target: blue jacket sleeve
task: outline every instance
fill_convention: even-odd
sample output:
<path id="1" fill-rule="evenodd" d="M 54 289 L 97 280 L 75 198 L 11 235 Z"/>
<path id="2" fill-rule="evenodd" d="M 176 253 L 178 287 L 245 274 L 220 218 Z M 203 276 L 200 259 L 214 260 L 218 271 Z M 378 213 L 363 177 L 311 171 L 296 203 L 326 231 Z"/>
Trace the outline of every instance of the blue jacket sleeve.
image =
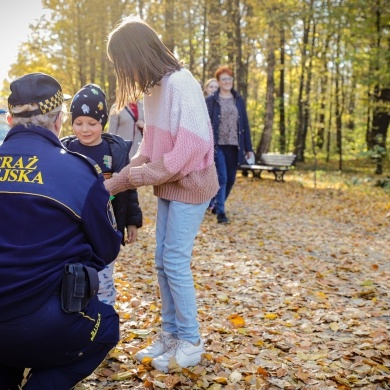
<path id="1" fill-rule="evenodd" d="M 138 228 L 142 228 L 142 213 L 141 209 L 139 205 L 138 197 L 138 193 L 136 189 L 132 190 L 130 190 L 126 191 L 127 198 L 126 219 L 126 226 L 130 225 L 134 225 Z"/>
<path id="2" fill-rule="evenodd" d="M 242 115 L 243 119 L 244 134 L 245 152 L 249 152 L 254 150 L 253 149 L 251 139 L 251 134 L 248 117 L 245 103 L 243 99 L 241 99 L 241 111 L 242 111 L 240 115 Z"/>
<path id="3" fill-rule="evenodd" d="M 94 255 L 106 264 L 108 264 L 115 260 L 120 250 L 120 246 L 122 238 L 122 234 L 117 230 L 115 218 L 109 198 L 109 193 L 105 188 L 103 182 L 104 178 L 99 178 L 90 189 L 85 202 L 81 216 L 83 225 L 84 233 L 88 243 L 91 245 Z"/>

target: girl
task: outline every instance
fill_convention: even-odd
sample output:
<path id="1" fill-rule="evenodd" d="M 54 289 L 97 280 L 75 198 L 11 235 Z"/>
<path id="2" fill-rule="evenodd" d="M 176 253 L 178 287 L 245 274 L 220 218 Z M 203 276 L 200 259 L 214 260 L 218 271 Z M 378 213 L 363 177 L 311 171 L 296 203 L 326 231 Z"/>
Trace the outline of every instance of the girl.
<path id="1" fill-rule="evenodd" d="M 194 241 L 210 200 L 218 191 L 218 180 L 215 167 L 212 129 L 201 88 L 195 78 L 182 65 L 162 42 L 155 31 L 141 19 L 125 18 L 109 35 L 107 53 L 114 66 L 118 84 L 116 96 L 116 106 L 119 111 L 130 99 L 136 101 L 140 94 L 144 93 L 145 126 L 143 139 L 139 149 L 128 166 L 105 182 L 106 187 L 113 195 L 125 189 L 149 185 L 154 186 L 154 194 L 158 198 L 155 260 L 162 304 L 162 331 L 153 343 L 136 354 L 136 359 L 140 361 L 145 357 L 153 358 L 152 365 L 159 370 L 168 372 L 170 358 L 174 357 L 177 364 L 183 367 L 192 366 L 199 363 L 204 352 L 204 344 L 200 337 L 194 285 L 190 263 Z"/>

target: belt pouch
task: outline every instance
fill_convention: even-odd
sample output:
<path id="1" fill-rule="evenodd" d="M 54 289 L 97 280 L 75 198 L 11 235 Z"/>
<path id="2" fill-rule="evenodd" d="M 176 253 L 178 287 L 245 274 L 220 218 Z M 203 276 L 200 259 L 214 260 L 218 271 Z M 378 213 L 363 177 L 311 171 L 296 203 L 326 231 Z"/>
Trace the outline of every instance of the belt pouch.
<path id="1" fill-rule="evenodd" d="M 66 264 L 64 268 L 61 292 L 61 309 L 67 313 L 72 313 L 79 312 L 85 309 L 92 297 L 97 294 L 99 286 L 98 272 L 93 268 L 89 267 L 85 267 L 81 264 L 76 263 L 72 264 Z"/>

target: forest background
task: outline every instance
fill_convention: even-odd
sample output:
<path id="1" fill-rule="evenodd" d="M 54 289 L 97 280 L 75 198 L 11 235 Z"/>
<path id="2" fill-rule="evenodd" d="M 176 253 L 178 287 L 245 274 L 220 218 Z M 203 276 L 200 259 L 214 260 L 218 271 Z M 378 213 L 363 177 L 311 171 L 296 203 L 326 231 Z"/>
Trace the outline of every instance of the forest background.
<path id="1" fill-rule="evenodd" d="M 258 156 L 263 152 L 296 153 L 298 162 L 314 158 L 336 162 L 338 170 L 342 170 L 344 162 L 359 158 L 375 158 L 377 173 L 383 173 L 383 165 L 389 148 L 387 135 L 390 117 L 390 9 L 386 0 L 160 0 L 101 0 L 98 4 L 93 0 L 42 0 L 43 8 L 50 11 L 30 26 L 31 33 L 27 41 L 22 44 L 16 61 L 11 67 L 9 74 L 12 78 L 30 72 L 46 72 L 57 78 L 66 92 L 72 94 L 88 82 L 97 83 L 106 91 L 109 105 L 115 100 L 116 81 L 113 67 L 106 55 L 107 35 L 121 18 L 130 15 L 138 15 L 149 23 L 161 36 L 164 42 L 185 64 L 198 80 L 204 83 L 222 63 L 234 68 L 234 86 L 245 99 L 250 120 L 254 148 Z M 4 80 L 0 98 L 4 106 L 9 92 L 9 80 Z M 71 132 L 69 122 L 65 128 L 65 133 Z"/>
<path id="2" fill-rule="evenodd" d="M 42 0 L 49 13 L 31 26 L 30 38 L 21 45 L 17 60 L 8 72 L 11 78 L 38 71 L 49 73 L 59 80 L 65 92 L 73 94 L 86 83 L 98 83 L 106 90 L 109 106 L 114 102 L 116 83 L 114 70 L 106 55 L 106 36 L 122 17 L 133 14 L 141 16 L 160 34 L 164 42 L 185 64 L 198 80 L 205 82 L 220 64 L 228 64 L 235 70 L 234 86 L 246 99 L 255 152 L 297 153 L 298 168 L 287 173 L 285 183 L 278 183 L 265 171 L 263 180 L 239 176 L 228 202 L 231 225 L 216 224 L 214 215 L 207 213 L 196 241 L 193 262 L 202 334 L 208 349 L 200 365 L 163 375 L 146 365 L 136 363 L 133 356 L 159 329 L 161 310 L 154 267 L 155 201 L 151 187 L 139 188 L 139 197 L 145 218 L 136 243 L 122 250 L 116 267 L 117 309 L 121 319 L 121 341 L 97 371 L 76 388 L 82 390 L 113 389 L 186 389 L 233 390 L 254 389 L 349 390 L 353 388 L 381 390 L 390 388 L 389 312 L 390 278 L 388 255 L 390 208 L 388 194 L 379 188 L 372 188 L 372 177 L 354 175 L 360 168 L 388 174 L 389 164 L 386 153 L 390 146 L 387 135 L 390 116 L 390 8 L 386 0 L 122 0 Z M 336 172 L 318 172 L 317 188 L 312 188 L 314 162 L 318 159 L 320 165 Z M 0 105 L 5 106 L 10 82 L 5 80 L 0 92 Z M 65 124 L 64 133 L 71 133 L 69 121 Z"/>

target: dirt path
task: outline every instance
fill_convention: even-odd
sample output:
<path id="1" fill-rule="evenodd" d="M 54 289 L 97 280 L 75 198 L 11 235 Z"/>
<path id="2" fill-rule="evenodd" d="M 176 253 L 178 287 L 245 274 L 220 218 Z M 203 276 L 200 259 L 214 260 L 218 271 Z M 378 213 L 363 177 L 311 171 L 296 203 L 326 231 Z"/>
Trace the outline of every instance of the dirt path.
<path id="1" fill-rule="evenodd" d="M 218 225 L 214 215 L 207 214 L 196 241 L 193 258 L 194 277 L 197 290 L 201 331 L 206 343 L 207 353 L 200 365 L 189 371 L 180 369 L 167 376 L 135 363 L 132 354 L 160 328 L 158 288 L 153 266 L 155 201 L 150 188 L 141 188 L 139 192 L 146 225 L 140 230 L 137 244 L 122 251 L 117 267 L 118 309 L 122 319 L 122 341 L 99 371 L 81 385 L 78 389 L 232 389 L 301 389 L 320 390 L 360 388 L 377 390 L 390 388 L 390 348 L 389 341 L 390 317 L 390 196 L 376 192 L 303 189 L 291 176 L 287 183 L 277 183 L 272 180 L 253 180 L 240 177 L 227 204 L 228 215 L 233 222 L 229 225 Z"/>

